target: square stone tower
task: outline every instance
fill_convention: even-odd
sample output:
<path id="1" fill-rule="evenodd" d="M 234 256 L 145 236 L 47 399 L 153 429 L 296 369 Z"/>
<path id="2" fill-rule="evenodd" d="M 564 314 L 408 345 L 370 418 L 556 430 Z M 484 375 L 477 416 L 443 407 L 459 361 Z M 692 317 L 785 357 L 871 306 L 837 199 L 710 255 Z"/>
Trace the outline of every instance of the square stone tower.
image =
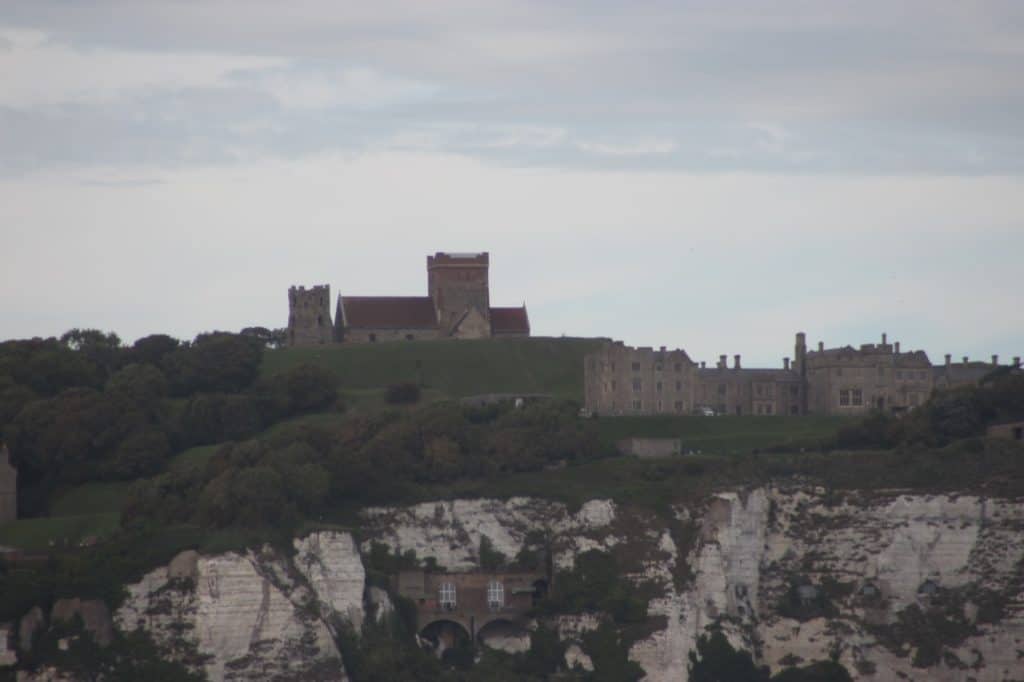
<path id="1" fill-rule="evenodd" d="M 475 318 L 484 336 L 490 336 L 489 269 L 489 256 L 488 252 L 476 253 L 450 253 L 439 252 L 427 257 L 428 291 L 437 312 L 439 326 L 443 336 L 454 335 L 468 317 Z"/>
<path id="2" fill-rule="evenodd" d="M 330 310 L 330 285 L 320 285 L 309 288 L 291 286 L 289 292 L 288 346 L 306 346 L 328 344 L 333 341 L 333 327 Z"/>

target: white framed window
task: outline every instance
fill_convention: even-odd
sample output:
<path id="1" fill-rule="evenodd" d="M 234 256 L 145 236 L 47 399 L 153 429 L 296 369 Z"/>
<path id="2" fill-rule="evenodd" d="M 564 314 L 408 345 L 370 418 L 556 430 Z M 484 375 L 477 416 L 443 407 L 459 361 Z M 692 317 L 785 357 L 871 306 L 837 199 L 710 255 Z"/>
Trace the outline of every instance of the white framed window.
<path id="1" fill-rule="evenodd" d="M 446 582 L 441 584 L 439 591 L 439 602 L 442 608 L 453 610 L 456 606 L 456 589 L 454 583 Z"/>
<path id="2" fill-rule="evenodd" d="M 505 602 L 504 595 L 504 588 L 502 583 L 495 580 L 488 582 L 487 593 L 487 599 L 488 607 L 493 610 L 498 610 L 504 607 Z"/>
<path id="3" fill-rule="evenodd" d="M 633 379 L 632 384 L 632 388 L 634 392 L 640 392 L 642 389 L 642 380 L 638 379 Z"/>

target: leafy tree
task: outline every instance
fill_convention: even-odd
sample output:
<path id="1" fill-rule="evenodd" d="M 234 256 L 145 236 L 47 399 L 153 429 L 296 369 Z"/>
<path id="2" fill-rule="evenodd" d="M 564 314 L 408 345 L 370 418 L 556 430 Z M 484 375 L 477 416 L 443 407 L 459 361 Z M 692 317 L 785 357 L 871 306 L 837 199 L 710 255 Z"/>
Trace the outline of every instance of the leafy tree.
<path id="1" fill-rule="evenodd" d="M 154 409 L 167 391 L 167 381 L 162 371 L 154 365 L 133 363 L 125 366 L 113 374 L 107 382 L 105 390 L 109 392 L 118 392 L 147 409 Z"/>
<path id="2" fill-rule="evenodd" d="M 199 335 L 191 346 L 180 348 L 164 356 L 161 363 L 170 383 L 171 394 L 181 396 L 198 392 L 236 392 L 251 385 L 258 373 L 264 346 L 257 340 L 250 337 L 220 332 Z"/>
<path id="3" fill-rule="evenodd" d="M 644 677 L 644 671 L 638 664 L 628 659 L 628 649 L 613 624 L 604 621 L 596 630 L 585 633 L 582 638 L 582 647 L 594 664 L 594 671 L 590 678 L 593 682 L 633 682 Z M 742 680 L 731 680 L 727 682 L 742 682 Z M 691 680 L 697 679 L 691 676 Z"/>
<path id="4" fill-rule="evenodd" d="M 338 395 L 338 380 L 336 375 L 328 369 L 314 365 L 301 365 L 278 374 L 270 379 L 268 388 L 276 402 L 280 405 L 283 412 L 293 414 L 319 410 L 328 406 L 336 400 Z"/>
<path id="5" fill-rule="evenodd" d="M 150 364 L 159 366 L 165 356 L 179 349 L 181 343 L 176 339 L 165 334 L 154 334 L 138 339 L 127 352 L 127 358 L 129 362 Z"/>
<path id="6" fill-rule="evenodd" d="M 494 548 L 493 543 L 488 536 L 481 535 L 478 554 L 481 569 L 492 572 L 497 571 L 504 567 L 507 562 L 507 557 L 502 553 Z"/>
<path id="7" fill-rule="evenodd" d="M 390 404 L 413 404 L 419 401 L 420 397 L 420 387 L 416 384 L 412 382 L 402 382 L 389 385 L 386 393 L 385 400 Z"/>
<path id="8" fill-rule="evenodd" d="M 767 682 L 770 678 L 768 668 L 755 666 L 750 652 L 739 652 L 734 649 L 721 630 L 715 630 L 709 635 L 701 635 L 696 644 L 696 652 L 690 652 L 689 656 L 690 662 L 688 679 L 692 682 Z"/>
<path id="9" fill-rule="evenodd" d="M 130 435 L 121 442 L 105 467 L 107 477 L 129 480 L 154 474 L 162 468 L 171 451 L 169 440 L 163 432 L 153 429 L 147 429 Z"/>

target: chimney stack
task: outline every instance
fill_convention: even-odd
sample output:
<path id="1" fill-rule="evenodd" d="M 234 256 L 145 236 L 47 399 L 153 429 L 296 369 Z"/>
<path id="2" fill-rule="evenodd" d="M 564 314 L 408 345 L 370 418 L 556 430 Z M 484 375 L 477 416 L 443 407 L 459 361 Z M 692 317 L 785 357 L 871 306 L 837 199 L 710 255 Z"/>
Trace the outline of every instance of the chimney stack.
<path id="1" fill-rule="evenodd" d="M 951 365 L 951 354 L 945 354 L 945 366 L 948 367 Z"/>
<path id="2" fill-rule="evenodd" d="M 823 352 L 824 350 L 824 345 L 823 341 L 819 341 L 818 344 L 818 352 Z"/>
<path id="3" fill-rule="evenodd" d="M 883 346 L 887 344 L 887 334 L 883 332 L 882 335 L 882 344 Z"/>
<path id="4" fill-rule="evenodd" d="M 785 359 L 784 357 L 784 369 L 787 371 L 791 370 L 790 369 L 790 358 L 786 357 Z"/>
<path id="5" fill-rule="evenodd" d="M 719 360 L 718 367 L 720 369 L 725 369 L 727 366 L 727 356 L 723 354 L 719 356 Z"/>
<path id="6" fill-rule="evenodd" d="M 706 361 L 701 361 L 700 364 L 700 369 L 705 369 L 706 367 Z"/>
<path id="7" fill-rule="evenodd" d="M 895 353 L 898 354 L 900 353 L 900 342 L 895 342 Z"/>
<path id="8" fill-rule="evenodd" d="M 966 366 L 969 364 L 969 357 L 967 356 L 963 356 L 963 365 Z"/>
<path id="9" fill-rule="evenodd" d="M 1018 355 L 1013 358 L 1013 367 L 1016 368 L 1020 368 L 1021 366 L 1021 359 Z"/>
<path id="10" fill-rule="evenodd" d="M 660 352 L 664 353 L 666 350 L 666 346 L 660 346 Z"/>
<path id="11" fill-rule="evenodd" d="M 992 358 L 992 365 L 997 366 L 998 366 L 998 355 L 993 353 Z"/>
<path id="12" fill-rule="evenodd" d="M 740 354 L 736 354 L 735 356 L 734 354 L 734 369 L 738 369 L 737 370 L 741 368 L 741 358 Z"/>

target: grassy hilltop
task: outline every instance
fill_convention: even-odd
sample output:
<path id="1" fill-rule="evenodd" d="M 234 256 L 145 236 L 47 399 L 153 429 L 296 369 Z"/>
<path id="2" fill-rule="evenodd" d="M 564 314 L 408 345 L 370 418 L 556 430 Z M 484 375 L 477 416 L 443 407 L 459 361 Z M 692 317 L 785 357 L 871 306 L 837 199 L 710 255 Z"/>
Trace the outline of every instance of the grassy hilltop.
<path id="1" fill-rule="evenodd" d="M 502 339 L 425 341 L 278 349 L 265 352 L 260 375 L 267 377 L 303 364 L 313 364 L 331 369 L 339 377 L 344 391 L 361 392 L 382 390 L 391 383 L 415 381 L 437 397 L 457 398 L 475 394 L 516 392 L 529 393 L 548 393 L 555 397 L 583 401 L 583 357 L 598 348 L 601 342 L 596 339 L 535 337 Z"/>

